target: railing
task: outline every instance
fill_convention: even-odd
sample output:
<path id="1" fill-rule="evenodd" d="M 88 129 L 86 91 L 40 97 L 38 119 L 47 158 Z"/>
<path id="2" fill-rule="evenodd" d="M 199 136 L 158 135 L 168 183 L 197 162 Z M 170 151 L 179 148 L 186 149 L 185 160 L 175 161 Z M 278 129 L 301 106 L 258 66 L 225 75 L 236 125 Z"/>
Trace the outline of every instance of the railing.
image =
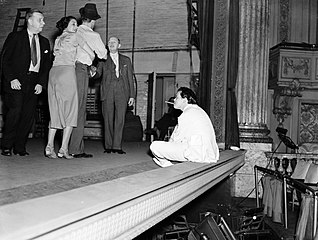
<path id="1" fill-rule="evenodd" d="M 276 157 L 278 156 L 282 157 L 279 160 L 275 159 L 275 165 L 270 164 L 268 165 L 275 168 L 275 170 L 270 169 L 257 166 L 254 167 L 255 184 L 256 198 L 256 203 L 257 207 L 260 207 L 259 192 L 259 178 L 258 171 L 275 177 L 283 182 L 283 207 L 284 221 L 284 225 L 287 230 L 288 226 L 288 213 L 287 208 L 288 204 L 287 199 L 287 185 L 291 186 L 295 189 L 303 193 L 310 193 L 314 199 L 313 216 L 313 223 L 312 236 L 315 236 L 317 228 L 318 194 L 318 189 L 301 182 L 301 181 L 291 178 L 292 171 L 289 169 L 294 169 L 289 165 L 289 160 L 296 159 L 296 165 L 299 156 L 301 160 L 302 159 L 309 154 L 277 154 Z M 317 156 L 313 156 L 311 153 L 311 158 L 306 160 L 316 161 Z"/>
<path id="2" fill-rule="evenodd" d="M 278 153 L 266 152 L 265 154 L 268 160 L 268 169 L 284 174 L 291 176 L 296 166 L 298 161 L 305 161 L 318 162 L 318 154 L 295 153 Z"/>

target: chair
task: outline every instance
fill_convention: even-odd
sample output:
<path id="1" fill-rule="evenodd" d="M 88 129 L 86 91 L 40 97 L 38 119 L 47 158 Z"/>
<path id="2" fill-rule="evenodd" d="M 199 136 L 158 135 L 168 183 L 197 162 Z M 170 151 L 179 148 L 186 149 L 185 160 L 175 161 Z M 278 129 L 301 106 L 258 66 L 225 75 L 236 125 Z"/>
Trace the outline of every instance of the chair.
<path id="1" fill-rule="evenodd" d="M 187 237 L 190 231 L 194 228 L 194 224 L 189 224 L 185 215 L 178 215 L 172 222 L 171 227 L 172 229 L 165 232 L 163 236 L 163 238 L 164 240 L 187 239 Z"/>

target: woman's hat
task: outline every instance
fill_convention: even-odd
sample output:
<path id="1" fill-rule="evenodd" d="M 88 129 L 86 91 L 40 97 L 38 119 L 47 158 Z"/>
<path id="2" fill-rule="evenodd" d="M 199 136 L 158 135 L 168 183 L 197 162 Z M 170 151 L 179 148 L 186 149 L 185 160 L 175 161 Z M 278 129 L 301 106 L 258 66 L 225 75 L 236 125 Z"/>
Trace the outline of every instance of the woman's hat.
<path id="1" fill-rule="evenodd" d="M 96 20 L 102 17 L 98 14 L 96 7 L 96 4 L 92 3 L 87 3 L 84 7 L 80 8 L 79 12 L 81 16 L 82 17 L 92 20 Z"/>

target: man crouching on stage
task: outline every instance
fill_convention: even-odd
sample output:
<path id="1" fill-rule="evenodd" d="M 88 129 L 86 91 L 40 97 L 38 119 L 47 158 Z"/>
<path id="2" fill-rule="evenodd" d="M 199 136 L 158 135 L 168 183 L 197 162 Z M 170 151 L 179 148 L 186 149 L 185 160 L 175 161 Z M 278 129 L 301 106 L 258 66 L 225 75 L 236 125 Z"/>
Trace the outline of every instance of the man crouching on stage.
<path id="1" fill-rule="evenodd" d="M 149 146 L 154 156 L 155 163 L 162 167 L 167 167 L 173 165 L 171 161 L 182 162 L 187 161 L 205 163 L 215 163 L 219 158 L 219 151 L 213 126 L 211 120 L 204 110 L 198 106 L 195 94 L 190 88 L 182 87 L 178 89 L 174 103 L 174 108 L 182 110 L 184 112 L 178 117 L 178 122 L 168 142 L 162 141 L 155 141 Z"/>

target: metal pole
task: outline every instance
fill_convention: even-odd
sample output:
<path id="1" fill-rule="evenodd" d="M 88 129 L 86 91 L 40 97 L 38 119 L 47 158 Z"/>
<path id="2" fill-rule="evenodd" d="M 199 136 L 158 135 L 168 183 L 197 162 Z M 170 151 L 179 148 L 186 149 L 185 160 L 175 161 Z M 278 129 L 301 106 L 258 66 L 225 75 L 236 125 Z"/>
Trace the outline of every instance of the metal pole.
<path id="1" fill-rule="evenodd" d="M 66 17 L 67 11 L 67 0 L 65 0 L 64 13 L 64 17 Z"/>
<path id="2" fill-rule="evenodd" d="M 105 40 L 107 46 L 108 43 L 108 36 L 109 38 L 108 34 L 109 22 L 108 23 L 109 15 L 109 0 L 107 0 L 106 3 L 106 17 L 105 21 L 106 29 L 106 38 Z"/>
<path id="3" fill-rule="evenodd" d="M 287 210 L 287 186 L 286 179 L 287 178 L 283 177 L 283 190 L 284 206 L 284 221 L 285 229 L 289 228 L 288 227 L 288 223 Z"/>
<path id="4" fill-rule="evenodd" d="M 314 217 L 313 222 L 313 236 L 314 238 L 316 234 L 317 224 L 317 214 L 318 208 L 317 210 L 318 198 L 317 193 L 314 193 L 314 207 L 313 212 L 314 210 L 313 219 Z"/>
<path id="5" fill-rule="evenodd" d="M 259 202 L 259 196 L 258 181 L 258 173 L 256 165 L 254 168 L 255 186 L 256 201 L 256 205 L 258 209 L 260 205 Z"/>
<path id="6" fill-rule="evenodd" d="M 133 17 L 133 31 L 132 48 L 132 63 L 133 73 L 133 77 L 135 84 L 135 106 L 134 110 L 135 116 L 137 113 L 137 98 L 138 88 L 137 79 L 135 73 L 135 43 L 136 25 L 136 0 L 134 0 Z"/>

